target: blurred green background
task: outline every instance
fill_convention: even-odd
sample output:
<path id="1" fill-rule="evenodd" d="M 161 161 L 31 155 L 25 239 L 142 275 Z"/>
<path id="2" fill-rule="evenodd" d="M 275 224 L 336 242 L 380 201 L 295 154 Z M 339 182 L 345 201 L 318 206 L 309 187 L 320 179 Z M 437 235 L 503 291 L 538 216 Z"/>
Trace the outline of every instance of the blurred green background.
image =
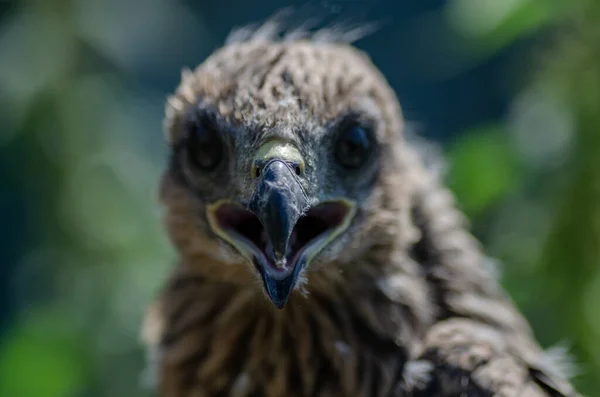
<path id="1" fill-rule="evenodd" d="M 42 0 L 34 1 L 0 1 L 0 192 L 2 265 L 0 269 L 0 397 L 150 396 L 138 334 L 143 311 L 170 268 L 174 255 L 161 228 L 156 195 L 159 175 L 167 157 L 161 131 L 164 97 L 176 86 L 182 66 L 195 66 L 219 46 L 233 26 L 264 20 L 283 5 L 280 1 L 87 0 Z M 297 10 L 296 20 L 309 13 L 326 15 L 324 22 L 382 21 L 379 31 L 357 42 L 357 47 L 367 50 L 397 91 L 413 131 L 438 143 L 447 160 L 447 178 L 489 254 L 500 262 L 503 283 L 529 319 L 541 343 L 547 347 L 562 343 L 570 347 L 578 364 L 577 387 L 589 396 L 600 396 L 600 124 L 600 2 L 591 0 L 377 0 L 373 1 L 314 2 Z"/>

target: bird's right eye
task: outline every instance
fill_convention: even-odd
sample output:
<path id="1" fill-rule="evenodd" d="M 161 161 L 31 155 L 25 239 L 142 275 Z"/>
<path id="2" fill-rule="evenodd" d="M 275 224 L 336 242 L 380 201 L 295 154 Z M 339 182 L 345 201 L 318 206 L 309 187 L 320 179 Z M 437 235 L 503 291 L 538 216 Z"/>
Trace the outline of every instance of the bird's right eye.
<path id="1" fill-rule="evenodd" d="M 224 152 L 223 143 L 218 130 L 209 123 L 203 120 L 197 120 L 189 125 L 187 148 L 187 155 L 193 166 L 203 171 L 211 171 L 217 168 L 223 158 Z"/>

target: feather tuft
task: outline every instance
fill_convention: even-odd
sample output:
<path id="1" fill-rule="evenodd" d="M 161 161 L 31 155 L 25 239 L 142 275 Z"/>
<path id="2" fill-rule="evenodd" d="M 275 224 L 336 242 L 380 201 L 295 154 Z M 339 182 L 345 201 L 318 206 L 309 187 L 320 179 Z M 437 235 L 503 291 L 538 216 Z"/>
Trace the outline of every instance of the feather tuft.
<path id="1" fill-rule="evenodd" d="M 239 43 L 255 41 L 293 41 L 305 39 L 321 43 L 336 43 L 351 44 L 379 30 L 382 26 L 382 22 L 354 23 L 350 21 L 340 21 L 327 24 L 323 22 L 327 17 L 326 13 L 309 12 L 310 16 L 306 17 L 301 14 L 306 14 L 305 10 L 298 10 L 293 7 L 287 7 L 276 13 L 261 24 L 250 24 L 233 29 L 226 40 L 226 44 Z"/>

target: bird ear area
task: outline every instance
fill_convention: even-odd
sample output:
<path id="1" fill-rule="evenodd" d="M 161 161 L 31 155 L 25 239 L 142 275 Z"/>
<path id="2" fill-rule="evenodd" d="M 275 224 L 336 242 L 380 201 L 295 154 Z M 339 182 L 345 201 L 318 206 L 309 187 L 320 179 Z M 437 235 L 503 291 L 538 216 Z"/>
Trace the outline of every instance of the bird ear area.
<path id="1" fill-rule="evenodd" d="M 453 196 L 446 188 L 440 185 L 433 179 L 425 178 L 429 181 L 421 186 L 418 190 L 413 193 L 411 211 L 412 222 L 419 235 L 409 248 L 409 253 L 412 259 L 419 264 L 428 282 L 435 286 L 437 291 L 436 298 L 438 307 L 443 311 L 439 314 L 443 317 L 451 312 L 446 302 L 447 282 L 443 276 L 449 268 L 457 270 L 472 269 L 475 273 L 477 255 L 471 255 L 479 252 L 474 240 L 468 233 L 464 216 L 456 209 Z"/>
<path id="2" fill-rule="evenodd" d="M 424 207 L 423 198 L 423 194 L 416 194 L 413 198 L 413 202 L 411 212 L 412 223 L 418 231 L 418 237 L 417 239 L 410 248 L 410 256 L 419 264 L 425 268 L 437 262 L 440 258 L 440 254 L 436 248 L 432 236 L 431 226 Z"/>

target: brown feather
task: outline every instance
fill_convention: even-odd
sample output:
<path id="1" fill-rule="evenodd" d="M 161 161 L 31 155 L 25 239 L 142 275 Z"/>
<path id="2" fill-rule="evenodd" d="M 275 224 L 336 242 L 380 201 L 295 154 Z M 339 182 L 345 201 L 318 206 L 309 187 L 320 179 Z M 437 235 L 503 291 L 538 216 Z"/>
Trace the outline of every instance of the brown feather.
<path id="1" fill-rule="evenodd" d="M 275 309 L 265 296 L 254 269 L 226 243 L 213 234 L 202 214 L 206 203 L 196 193 L 205 186 L 182 183 L 177 170 L 166 170 L 160 196 L 168 211 L 164 223 L 181 258 L 156 304 L 150 309 L 144 339 L 157 353 L 158 386 L 162 397 L 221 396 L 460 396 L 575 396 L 574 391 L 562 374 L 544 372 L 539 364 L 544 355 L 532 337 L 529 326 L 484 267 L 480 247 L 468 231 L 462 214 L 455 208 L 452 196 L 424 165 L 416 151 L 402 137 L 403 119 L 395 94 L 367 57 L 347 44 L 297 40 L 275 40 L 267 35 L 244 33 L 245 41 L 233 40 L 192 72 L 183 73 L 181 85 L 167 103 L 165 127 L 168 142 L 174 147 L 183 140 L 186 113 L 200 105 L 214 109 L 227 124 L 249 132 L 244 137 L 248 146 L 275 133 L 301 145 L 349 109 L 359 108 L 378 120 L 378 137 L 383 150 L 378 177 L 364 201 L 354 227 L 322 253 L 303 275 L 303 281 L 283 310 Z M 223 195 L 237 195 L 247 187 L 246 149 L 239 149 L 232 174 L 237 178 Z M 308 167 L 318 160 L 308 157 Z"/>

